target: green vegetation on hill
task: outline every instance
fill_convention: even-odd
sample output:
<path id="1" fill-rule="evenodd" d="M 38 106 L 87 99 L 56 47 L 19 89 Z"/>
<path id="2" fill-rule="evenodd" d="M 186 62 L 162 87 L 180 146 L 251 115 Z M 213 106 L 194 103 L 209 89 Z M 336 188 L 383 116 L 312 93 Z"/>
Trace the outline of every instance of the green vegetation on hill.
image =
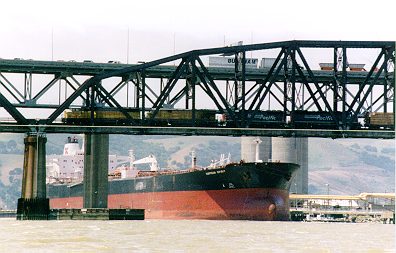
<path id="1" fill-rule="evenodd" d="M 16 168 L 9 171 L 9 183 L 10 184 L 6 185 L 1 181 L 0 182 L 0 195 L 1 201 L 3 204 L 2 208 L 7 209 L 16 209 L 18 198 L 20 198 L 21 194 L 22 169 L 20 168 Z"/>
<path id="2" fill-rule="evenodd" d="M 358 194 L 362 192 L 395 192 L 395 144 L 393 140 L 336 140 L 309 138 L 309 193 L 314 194 L 326 194 L 327 190 L 326 184 L 329 184 L 330 194 Z"/>

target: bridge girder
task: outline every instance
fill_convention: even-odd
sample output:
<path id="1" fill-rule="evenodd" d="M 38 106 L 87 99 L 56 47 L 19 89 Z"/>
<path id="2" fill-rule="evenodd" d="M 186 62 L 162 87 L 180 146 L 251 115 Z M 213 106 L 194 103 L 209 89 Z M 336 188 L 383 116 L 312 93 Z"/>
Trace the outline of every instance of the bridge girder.
<path id="1" fill-rule="evenodd" d="M 197 102 L 197 95 L 200 91 L 208 97 L 220 113 L 226 112 L 234 122 L 239 122 L 237 127 L 248 128 L 257 111 L 266 110 L 275 105 L 283 111 L 285 118 L 296 110 L 309 109 L 316 111 L 327 111 L 336 119 L 334 113 L 338 111 L 341 103 L 342 123 L 335 120 L 336 126 L 347 129 L 354 117 L 362 117 L 366 112 L 375 111 L 394 112 L 394 102 L 391 109 L 389 105 L 394 101 L 394 78 L 395 42 L 379 41 L 287 41 L 240 46 L 195 50 L 136 65 L 123 66 L 118 64 L 70 63 L 41 63 L 34 60 L 29 68 L 29 61 L 15 60 L 13 66 L 9 60 L 0 60 L 0 86 L 5 91 L 0 93 L 0 105 L 19 123 L 28 125 L 37 122 L 51 124 L 78 99 L 81 107 L 86 107 L 91 111 L 92 125 L 95 125 L 93 114 L 98 104 L 104 104 L 121 112 L 135 125 L 141 124 L 130 116 L 125 108 L 129 106 L 129 92 L 127 92 L 127 104 L 119 102 L 119 96 L 125 96 L 123 90 L 129 88 L 129 82 L 135 90 L 134 97 L 134 108 L 141 110 L 143 122 L 150 122 L 145 117 L 145 111 L 152 111 L 151 118 L 155 118 L 159 110 L 170 106 L 192 110 L 191 126 L 194 126 L 196 109 L 200 109 Z M 368 72 L 354 73 L 347 70 L 347 49 L 376 49 L 381 50 Z M 323 48 L 333 49 L 333 62 L 334 66 L 332 71 L 323 71 L 313 70 L 303 52 L 304 48 Z M 279 52 L 273 65 L 269 69 L 251 71 L 246 68 L 246 52 L 266 50 L 276 48 Z M 207 67 L 200 57 L 219 54 L 235 56 L 235 67 L 231 69 L 219 69 Z M 59 104 L 50 104 L 40 101 L 54 89 L 56 82 L 65 81 L 65 87 L 71 87 L 70 95 L 65 91 L 65 99 L 61 100 L 59 91 Z M 16 108 L 51 108 L 55 109 L 48 117 L 36 119 L 28 119 Z M 53 78 L 41 89 L 33 89 L 31 74 L 53 73 Z M 25 85 L 23 93 L 4 76 L 6 72 L 25 73 Z M 158 90 L 158 85 L 152 85 L 153 80 L 163 80 L 167 80 L 165 85 Z M 161 65 L 175 61 L 180 61 L 176 68 Z M 113 84 L 112 88 L 106 88 L 103 82 L 112 80 Z M 234 86 L 227 91 L 224 87 L 230 80 Z M 179 105 L 182 97 L 186 97 L 184 106 Z M 84 81 L 77 80 L 82 74 L 86 77 Z M 114 83 L 113 79 L 118 77 L 122 78 Z M 264 101 L 268 101 L 268 105 L 265 109 Z M 39 90 L 34 94 L 29 94 L 34 90 Z M 378 93 L 378 86 L 383 91 Z"/>

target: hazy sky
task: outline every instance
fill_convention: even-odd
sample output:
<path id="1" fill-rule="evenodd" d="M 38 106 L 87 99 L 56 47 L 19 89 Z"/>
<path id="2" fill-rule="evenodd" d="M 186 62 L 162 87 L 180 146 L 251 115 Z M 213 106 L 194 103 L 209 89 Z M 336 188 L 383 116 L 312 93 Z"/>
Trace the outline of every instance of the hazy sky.
<path id="1" fill-rule="evenodd" d="M 204 0 L 195 1 L 179 0 L 156 1 L 152 0 L 137 1 L 119 0 L 106 1 L 80 0 L 59 1 L 41 0 L 32 1 L 24 0 L 2 1 L 2 13 L 0 17 L 0 58 L 11 59 L 17 58 L 43 60 L 92 60 L 96 62 L 106 62 L 112 60 L 131 63 L 154 60 L 174 54 L 200 48 L 218 47 L 239 41 L 249 44 L 298 39 L 305 40 L 396 40 L 395 18 L 396 0 L 373 1 L 335 0 L 326 1 L 292 0 L 275 1 L 233 0 L 226 1 Z M 350 63 L 372 63 L 378 54 L 378 50 L 358 52 L 352 50 L 347 52 Z M 327 53 L 311 53 L 308 60 L 313 68 L 319 68 L 318 62 L 332 61 L 333 57 L 331 50 Z M 277 55 L 264 55 L 254 52 L 253 57 L 273 57 Z M 43 86 L 49 81 L 43 81 Z"/>
<path id="2" fill-rule="evenodd" d="M 375 1 L 355 1 L 351 0 L 311 1 L 307 0 L 259 1 L 248 0 L 240 1 L 220 1 L 210 0 L 188 1 L 177 0 L 157 1 L 152 0 L 134 1 L 115 0 L 111 1 L 84 1 L 80 0 L 58 1 L 41 0 L 37 1 L 6 1 L 2 3 L 2 10 L 0 31 L 2 35 L 0 42 L 0 58 L 16 58 L 53 60 L 79 60 L 90 59 L 98 62 L 112 60 L 127 61 L 128 28 L 129 30 L 129 62 L 154 59 L 193 49 L 220 46 L 241 40 L 246 44 L 297 39 L 328 40 L 396 40 L 395 19 L 396 0 Z"/>

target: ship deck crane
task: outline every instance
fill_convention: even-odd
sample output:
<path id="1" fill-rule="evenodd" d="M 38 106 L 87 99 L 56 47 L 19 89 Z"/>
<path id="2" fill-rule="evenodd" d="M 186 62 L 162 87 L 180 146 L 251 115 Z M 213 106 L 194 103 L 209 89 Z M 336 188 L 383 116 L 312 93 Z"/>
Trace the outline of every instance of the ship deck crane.
<path id="1" fill-rule="evenodd" d="M 150 164 L 150 171 L 158 171 L 159 169 L 158 163 L 155 156 L 154 155 L 150 155 L 146 157 L 132 162 L 133 165 L 142 164 Z"/>

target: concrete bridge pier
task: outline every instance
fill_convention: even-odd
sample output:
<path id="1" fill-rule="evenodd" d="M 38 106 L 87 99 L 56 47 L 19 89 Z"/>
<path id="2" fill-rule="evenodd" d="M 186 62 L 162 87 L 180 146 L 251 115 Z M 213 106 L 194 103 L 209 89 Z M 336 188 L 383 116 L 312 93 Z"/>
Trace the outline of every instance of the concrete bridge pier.
<path id="1" fill-rule="evenodd" d="M 107 208 L 108 188 L 108 168 L 109 146 L 109 134 L 85 134 L 84 147 L 85 152 L 84 165 L 84 202 L 83 204 L 84 208 Z"/>
<path id="2" fill-rule="evenodd" d="M 17 220 L 28 220 L 32 219 L 37 220 L 48 219 L 49 209 L 49 200 L 46 196 L 46 151 L 45 146 L 47 139 L 44 135 L 36 134 L 28 134 L 24 139 L 25 148 L 24 153 L 22 188 L 21 198 L 18 199 L 17 216 Z"/>

